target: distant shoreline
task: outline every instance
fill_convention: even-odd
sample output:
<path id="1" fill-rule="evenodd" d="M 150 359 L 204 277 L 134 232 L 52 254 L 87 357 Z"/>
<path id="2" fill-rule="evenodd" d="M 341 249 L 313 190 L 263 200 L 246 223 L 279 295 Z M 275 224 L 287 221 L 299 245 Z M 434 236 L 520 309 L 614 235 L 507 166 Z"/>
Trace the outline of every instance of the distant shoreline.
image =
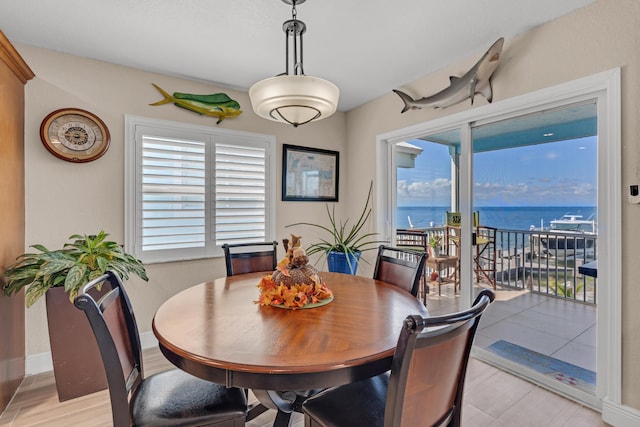
<path id="1" fill-rule="evenodd" d="M 567 214 L 576 215 L 581 215 L 583 219 L 597 219 L 597 206 L 580 206 L 574 205 L 572 206 L 476 206 L 474 210 L 478 211 L 480 215 L 480 224 L 502 229 L 523 230 L 529 230 L 531 226 L 537 227 L 548 226 L 550 221 L 558 219 Z M 446 223 L 446 212 L 450 210 L 448 206 L 401 206 L 396 209 L 396 218 L 397 228 L 419 228 L 441 226 Z"/>
<path id="2" fill-rule="evenodd" d="M 476 210 L 479 209 L 495 208 L 498 209 L 514 209 L 537 208 L 587 208 L 594 209 L 598 206 L 594 205 L 556 205 L 542 206 L 538 205 L 524 206 L 496 206 L 492 205 L 490 206 L 475 206 Z M 404 206 L 398 206 L 398 208 L 423 208 L 446 209 L 450 208 L 447 206 L 419 205 L 418 205 L 408 205 Z"/>

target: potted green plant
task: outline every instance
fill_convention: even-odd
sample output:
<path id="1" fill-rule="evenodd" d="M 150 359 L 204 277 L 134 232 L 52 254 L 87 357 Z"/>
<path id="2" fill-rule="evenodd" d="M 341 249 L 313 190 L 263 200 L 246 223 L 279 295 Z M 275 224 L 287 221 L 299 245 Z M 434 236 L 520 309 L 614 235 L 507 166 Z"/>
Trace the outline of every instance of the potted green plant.
<path id="1" fill-rule="evenodd" d="M 120 245 L 115 242 L 105 240 L 108 235 L 103 230 L 96 235 L 74 235 L 70 237 L 73 241 L 64 245 L 62 249 L 50 250 L 39 244 L 30 246 L 40 252 L 36 253 L 26 253 L 18 257 L 17 262 L 8 268 L 4 274 L 8 278 L 3 288 L 6 295 L 12 295 L 26 287 L 26 304 L 28 308 L 50 289 L 57 287 L 63 287 L 72 303 L 83 285 L 103 274 L 108 270 L 113 270 L 123 279 L 129 279 L 129 273 L 134 273 L 144 280 L 148 281 L 145 269 L 141 262 L 131 255 L 124 252 Z"/>
<path id="2" fill-rule="evenodd" d="M 326 238 L 321 238 L 320 242 L 312 244 L 307 248 L 306 253 L 310 255 L 317 253 L 325 253 L 327 257 L 328 271 L 352 274 L 356 273 L 361 254 L 365 251 L 376 249 L 378 245 L 385 241 L 371 239 L 378 234 L 362 232 L 372 213 L 372 194 L 373 182 L 371 182 L 366 201 L 357 221 L 350 225 L 348 219 L 344 221 L 338 220 L 335 213 L 335 205 L 330 209 L 327 203 L 326 209 L 330 226 L 305 222 L 301 222 L 288 225 L 287 227 L 303 225 L 315 227 L 327 232 L 330 235 Z"/>
<path id="3" fill-rule="evenodd" d="M 13 295 L 25 289 L 26 305 L 31 307 L 41 296 L 46 295 L 46 307 L 52 358 L 59 400 L 62 401 L 94 392 L 106 388 L 106 379 L 95 339 L 85 315 L 73 305 L 73 301 L 82 286 L 108 270 L 115 271 L 122 279 L 128 279 L 131 272 L 147 282 L 146 270 L 140 261 L 128 254 L 115 242 L 107 240 L 108 234 L 101 230 L 97 235 L 73 235 L 61 249 L 51 250 L 39 244 L 31 246 L 38 252 L 26 253 L 18 257 L 16 262 L 5 271 L 6 281 L 3 287 L 5 294 Z"/>
<path id="4" fill-rule="evenodd" d="M 433 234 L 429 239 L 429 245 L 431 253 L 429 255 L 433 257 L 438 257 L 440 254 L 441 249 L 442 245 L 442 235 L 437 234 Z"/>

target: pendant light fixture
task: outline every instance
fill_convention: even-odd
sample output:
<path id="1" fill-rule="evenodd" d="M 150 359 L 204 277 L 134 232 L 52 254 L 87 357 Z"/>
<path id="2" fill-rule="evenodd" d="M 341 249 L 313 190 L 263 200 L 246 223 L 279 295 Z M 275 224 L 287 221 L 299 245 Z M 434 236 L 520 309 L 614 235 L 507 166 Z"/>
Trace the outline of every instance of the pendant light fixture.
<path id="1" fill-rule="evenodd" d="M 336 111 L 339 95 L 339 88 L 329 81 L 319 78 L 305 75 L 303 67 L 303 35 L 307 29 L 305 23 L 297 19 L 296 7 L 307 0 L 281 0 L 285 3 L 292 6 L 292 19 L 283 22 L 283 29 L 286 39 L 286 57 L 285 72 L 279 75 L 261 81 L 253 85 L 248 92 L 255 113 L 266 119 L 288 123 L 295 127 L 316 120 L 320 120 L 330 116 Z"/>

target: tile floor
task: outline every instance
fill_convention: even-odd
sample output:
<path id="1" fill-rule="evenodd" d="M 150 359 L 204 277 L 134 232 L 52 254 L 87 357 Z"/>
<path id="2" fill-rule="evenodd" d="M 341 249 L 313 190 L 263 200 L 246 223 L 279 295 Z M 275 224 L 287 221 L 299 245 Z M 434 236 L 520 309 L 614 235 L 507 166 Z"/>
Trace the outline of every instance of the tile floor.
<path id="1" fill-rule="evenodd" d="M 468 427 L 552 427 L 595 427 L 606 426 L 599 413 L 477 360 L 471 358 L 467 374 L 463 410 L 463 426 Z M 0 416 L 0 427 L 107 427 L 112 424 L 107 390 L 63 402 L 58 402 L 53 373 L 43 373 L 26 378 L 10 405 Z M 172 367 L 157 349 L 145 350 L 144 357 L 147 374 L 156 372 Z M 272 427 L 275 415 L 273 411 L 269 411 L 247 423 L 247 427 Z M 291 427 L 304 427 L 304 422 L 302 414 L 294 414 Z"/>
<path id="2" fill-rule="evenodd" d="M 486 348 L 494 342 L 501 339 L 592 371 L 596 372 L 596 307 L 592 305 L 582 304 L 520 290 L 498 289 L 495 300 L 484 314 L 475 339 L 475 345 L 481 348 Z M 460 295 L 453 295 L 453 285 L 442 286 L 442 296 L 438 296 L 436 291 L 432 290 L 428 297 L 427 304 L 430 314 L 435 315 L 455 311 L 461 307 Z"/>

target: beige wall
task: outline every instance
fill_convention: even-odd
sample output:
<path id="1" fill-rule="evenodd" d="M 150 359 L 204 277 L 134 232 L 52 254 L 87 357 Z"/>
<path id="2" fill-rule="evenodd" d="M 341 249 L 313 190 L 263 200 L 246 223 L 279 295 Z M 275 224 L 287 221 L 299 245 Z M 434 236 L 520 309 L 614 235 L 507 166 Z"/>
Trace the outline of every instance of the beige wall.
<path id="1" fill-rule="evenodd" d="M 348 113 L 337 115 L 324 121 L 294 129 L 257 118 L 251 110 L 247 94 L 181 79 L 144 72 L 21 45 L 16 47 L 38 77 L 27 86 L 25 136 L 27 211 L 26 244 L 41 243 L 54 247 L 61 244 L 73 233 L 89 233 L 103 228 L 119 241 L 124 240 L 123 205 L 123 161 L 124 113 L 215 126 L 213 119 L 199 116 L 172 106 L 150 107 L 160 97 L 150 83 L 154 82 L 171 92 L 211 93 L 222 91 L 239 101 L 245 111 L 241 117 L 224 121 L 219 127 L 276 135 L 278 144 L 278 189 L 280 185 L 280 148 L 283 143 L 327 148 L 341 151 L 340 208 L 356 214 L 361 208 L 369 180 L 375 178 L 375 149 L 376 135 L 468 109 L 468 102 L 442 110 L 421 110 L 399 114 L 402 106 L 398 97 L 391 92 Z M 494 102 L 616 67 L 622 67 L 622 140 L 623 158 L 621 169 L 623 188 L 640 181 L 640 150 L 636 148 L 640 137 L 640 9 L 638 0 L 600 0 L 594 4 L 520 36 L 507 40 L 501 64 L 494 77 Z M 103 158 L 88 164 L 66 163 L 50 155 L 40 143 L 38 132 L 41 120 L 50 112 L 61 107 L 80 107 L 96 113 L 106 122 L 112 134 L 111 148 Z M 637 270 L 635 256 L 640 250 L 640 206 L 622 203 L 623 258 L 623 404 L 640 409 L 640 312 L 634 307 L 640 298 L 640 288 L 636 283 Z M 182 262 L 149 266 L 150 284 L 132 280 L 128 286 L 143 331 L 149 329 L 152 315 L 161 302 L 177 291 L 208 278 L 225 275 L 221 259 L 205 261 Z M 279 202 L 277 208 L 277 238 L 289 232 L 283 225 L 299 220 L 324 222 L 323 206 L 316 203 Z M 436 93 L 447 85 L 449 75 L 462 75 L 482 53 L 408 85 L 406 89 L 420 95 Z M 27 310 L 27 355 L 49 351 L 43 303 Z M 360 274 L 369 275 L 372 269 L 365 265 Z M 476 106 L 484 103 L 483 97 L 476 97 Z M 616 187 L 600 191 L 623 191 Z"/>
<path id="2" fill-rule="evenodd" d="M 637 307 L 640 296 L 640 288 L 637 283 L 638 269 L 637 255 L 640 251 L 640 205 L 627 204 L 626 190 L 629 184 L 640 182 L 640 150 L 637 145 L 640 138 L 640 83 L 640 2 L 636 0 L 600 0 L 595 3 L 564 17 L 506 41 L 500 66 L 493 77 L 494 103 L 512 97 L 617 67 L 622 68 L 622 158 L 621 173 L 623 188 L 598 189 L 601 191 L 622 191 L 622 252 L 625 256 L 622 261 L 623 338 L 623 404 L 640 409 L 640 312 Z M 468 109 L 469 101 L 443 110 L 425 109 L 400 114 L 402 102 L 390 89 L 388 94 L 347 113 L 347 156 L 350 160 L 346 178 L 352 189 L 363 191 L 369 174 L 355 164 L 375 164 L 375 147 L 377 135 Z M 475 56 L 410 84 L 406 88 L 415 95 L 424 96 L 435 93 L 447 86 L 449 75 L 461 75 L 468 70 L 483 52 Z M 480 95 L 475 97 L 475 106 L 487 103 Z M 350 206 L 350 211 L 355 211 L 358 206 Z"/>
<path id="3" fill-rule="evenodd" d="M 26 245 L 41 243 L 50 248 L 60 247 L 73 233 L 90 234 L 103 229 L 116 241 L 124 243 L 124 115 L 128 114 L 216 127 L 216 119 L 196 114 L 171 105 L 148 106 L 163 98 L 150 83 L 155 83 L 169 92 L 181 92 L 203 94 L 224 92 L 239 102 L 244 112 L 239 117 L 225 120 L 218 127 L 272 135 L 276 135 L 277 145 L 276 155 L 277 201 L 281 196 L 281 169 L 282 143 L 344 151 L 346 130 L 345 115 L 340 113 L 322 121 L 296 129 L 259 118 L 253 112 L 246 93 L 77 57 L 17 44 L 17 49 L 37 75 L 26 88 L 25 150 L 26 164 Z M 63 161 L 51 155 L 40 142 L 39 127 L 45 115 L 62 107 L 76 107 L 96 113 L 107 125 L 111 134 L 111 146 L 103 157 L 90 163 L 76 164 Z M 175 293 L 191 285 L 226 274 L 222 257 L 216 259 L 148 265 L 149 284 L 133 277 L 127 285 L 142 332 L 149 331 L 153 314 L 162 302 Z M 278 202 L 277 207 L 276 239 L 280 241 L 290 230 L 283 227 L 298 220 L 321 222 L 324 218 L 323 204 L 307 202 Z M 50 351 L 43 298 L 27 311 L 27 356 Z M 341 180 L 340 194 L 346 194 L 346 180 Z M 310 233 L 303 235 L 303 242 L 310 242 L 313 237 Z"/>

